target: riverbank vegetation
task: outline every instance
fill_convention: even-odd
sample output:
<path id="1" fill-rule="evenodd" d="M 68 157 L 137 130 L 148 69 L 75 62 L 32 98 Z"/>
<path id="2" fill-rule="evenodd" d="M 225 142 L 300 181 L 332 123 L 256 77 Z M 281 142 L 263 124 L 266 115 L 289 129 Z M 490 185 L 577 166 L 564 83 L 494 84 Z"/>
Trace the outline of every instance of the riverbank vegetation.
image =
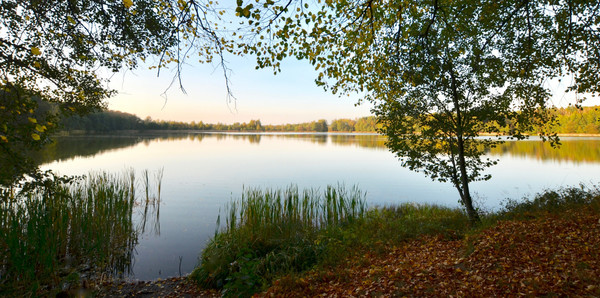
<path id="1" fill-rule="evenodd" d="M 42 179 L 22 183 L 10 188 L 0 188 L 0 281 L 0 296 L 50 296 L 75 288 L 79 288 L 87 282 L 122 276 L 131 268 L 132 255 L 139 235 L 145 227 L 134 220 L 134 210 L 142 205 L 144 210 L 142 217 L 158 215 L 160 184 L 157 180 L 158 191 L 149 188 L 151 184 L 146 171 L 141 183 L 144 196 L 141 200 L 136 196 L 137 182 L 133 170 L 121 175 L 113 175 L 105 173 L 92 173 L 86 177 L 60 177 L 49 174 Z M 160 172 L 156 177 L 160 180 Z"/>
<path id="2" fill-rule="evenodd" d="M 530 200 L 508 200 L 501 211 L 482 213 L 482 224 L 469 227 L 469 219 L 463 210 L 430 205 L 405 204 L 367 209 L 361 209 L 352 216 L 340 216 L 334 224 L 315 224 L 314 219 L 291 221 L 286 214 L 302 214 L 303 204 L 287 204 L 299 196 L 297 190 L 263 192 L 252 190 L 229 210 L 227 224 L 215 236 L 202 254 L 202 263 L 191 276 L 201 287 L 222 288 L 225 295 L 245 295 L 265 291 L 267 296 L 292 296 L 345 295 L 366 296 L 373 294 L 421 296 L 458 294 L 471 295 L 562 294 L 597 295 L 600 269 L 600 235 L 600 188 L 582 186 L 542 192 Z M 297 201 L 316 202 L 305 198 Z M 266 214 L 279 214 L 274 217 Z"/>
<path id="3" fill-rule="evenodd" d="M 355 188 L 331 187 L 321 190 L 302 190 L 291 186 L 282 190 L 247 189 L 240 200 L 231 202 L 218 219 L 222 225 L 201 255 L 201 264 L 189 277 L 199 287 L 217 289 L 225 296 L 245 296 L 256 293 L 278 296 L 352 295 L 361 296 L 374 294 L 430 296 L 465 295 L 599 295 L 600 277 L 600 187 L 584 186 L 545 191 L 528 200 L 508 200 L 498 212 L 482 212 L 482 224 L 469 227 L 469 219 L 462 209 L 406 203 L 395 206 L 366 207 L 364 193 Z M 132 172 L 122 176 L 96 174 L 84 179 L 55 178 L 33 188 L 25 183 L 21 191 L 3 189 L 0 207 L 1 241 L 0 294 L 9 296 L 14 294 L 51 295 L 61 292 L 72 293 L 80 287 L 90 293 L 128 294 L 120 290 L 146 291 L 138 285 L 100 283 L 129 270 L 133 250 L 146 221 L 135 221 L 133 211 L 141 205 L 140 213 L 154 209 L 159 196 L 147 186 L 151 178 L 147 172 L 142 176 L 141 190 Z M 169 288 L 185 293 L 204 293 L 180 279 L 173 281 Z M 146 286 L 160 288 L 161 281 Z"/>
<path id="4" fill-rule="evenodd" d="M 202 265 L 192 273 L 192 278 L 207 287 L 225 288 L 225 293 L 249 295 L 264 286 L 277 276 L 290 271 L 301 271 L 317 263 L 324 251 L 335 248 L 328 241 L 325 231 L 333 232 L 340 227 L 357 221 L 364 217 L 366 204 L 363 193 L 354 187 L 349 191 L 342 187 L 327 187 L 322 193 L 317 190 L 309 190 L 299 191 L 297 187 L 291 186 L 284 190 L 272 190 L 248 189 L 240 200 L 232 202 L 225 213 L 225 225 L 221 230 L 216 232 L 214 237 L 203 251 L 201 261 Z"/>

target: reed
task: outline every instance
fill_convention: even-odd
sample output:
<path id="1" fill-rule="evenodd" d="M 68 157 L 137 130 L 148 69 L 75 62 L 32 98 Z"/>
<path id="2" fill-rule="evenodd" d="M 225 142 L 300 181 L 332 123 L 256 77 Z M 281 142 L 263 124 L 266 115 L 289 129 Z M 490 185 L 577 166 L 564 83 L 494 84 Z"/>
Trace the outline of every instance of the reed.
<path id="1" fill-rule="evenodd" d="M 313 189 L 298 190 L 297 186 L 291 186 L 282 190 L 245 189 L 241 199 L 231 202 L 226 210 L 225 225 L 215 235 L 203 252 L 201 258 L 201 264 L 191 276 L 207 287 L 226 287 L 225 293 L 231 292 L 237 295 L 250 294 L 266 284 L 276 276 L 286 272 L 303 270 L 317 263 L 324 246 L 318 242 L 319 235 L 330 229 L 362 219 L 366 209 L 365 194 L 355 187 L 348 190 L 339 185 L 336 187 L 328 186 L 323 192 Z M 220 215 L 216 223 L 221 221 Z"/>
<path id="2" fill-rule="evenodd" d="M 137 205 L 135 193 L 135 172 L 131 170 L 122 175 L 103 173 L 92 173 L 86 177 L 68 179 L 61 177 L 51 176 L 35 183 L 0 190 L 0 288 L 1 295 L 23 294 L 34 295 L 48 295 L 78 282 L 82 279 L 95 278 L 103 276 L 120 276 L 129 272 L 131 266 L 132 254 L 139 232 L 134 224 L 133 212 Z"/>

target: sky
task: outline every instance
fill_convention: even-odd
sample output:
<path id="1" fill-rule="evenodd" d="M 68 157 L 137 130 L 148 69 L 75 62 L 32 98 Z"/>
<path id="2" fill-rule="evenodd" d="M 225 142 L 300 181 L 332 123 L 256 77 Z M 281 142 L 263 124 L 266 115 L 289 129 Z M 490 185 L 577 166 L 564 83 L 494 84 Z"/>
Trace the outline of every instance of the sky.
<path id="1" fill-rule="evenodd" d="M 135 70 L 118 73 L 112 76 L 109 87 L 117 91 L 117 95 L 107 101 L 110 109 L 134 114 L 143 119 L 149 117 L 158 120 L 231 124 L 235 122 L 247 122 L 258 119 L 263 124 L 279 124 L 308 122 L 323 119 L 330 121 L 335 119 L 348 118 L 353 119 L 370 115 L 372 106 L 369 102 L 356 106 L 360 95 L 345 96 L 340 97 L 324 90 L 313 82 L 318 74 L 307 61 L 298 61 L 292 58 L 282 61 L 281 72 L 274 76 L 272 69 L 255 70 L 256 60 L 251 57 L 240 57 L 226 54 L 227 65 L 232 71 L 229 77 L 232 91 L 237 100 L 229 103 L 222 70 L 218 66 L 195 63 L 184 65 L 182 75 L 185 94 L 180 90 L 177 82 L 169 89 L 174 73 L 168 70 L 162 70 L 159 78 L 155 69 L 148 70 L 149 65 L 141 65 Z M 546 85 L 553 94 L 550 104 L 562 107 L 575 102 L 573 95 L 563 92 L 571 79 L 563 78 L 562 82 L 555 80 L 547 81 Z M 236 18 L 232 16 L 223 16 L 224 20 L 228 20 L 234 28 Z M 584 105 L 600 105 L 600 99 L 588 100 Z M 233 12 L 235 7 L 223 7 L 226 11 Z"/>
<path id="2" fill-rule="evenodd" d="M 222 70 L 218 66 L 195 63 L 184 65 L 182 76 L 185 93 L 181 91 L 177 82 L 169 89 L 173 76 L 173 70 L 163 69 L 159 78 L 155 69 L 149 70 L 147 65 L 141 65 L 135 70 L 118 73 L 112 76 L 109 87 L 118 91 L 118 95 L 108 100 L 109 109 L 135 114 L 142 119 L 149 117 L 155 120 L 233 124 L 235 122 L 248 122 L 252 120 L 260 120 L 262 124 L 276 124 L 299 123 L 325 119 L 330 123 L 335 119 L 347 118 L 352 119 L 371 115 L 372 104 L 366 103 L 356 106 L 359 95 L 338 97 L 315 85 L 316 72 L 308 62 L 291 59 L 282 61 L 281 72 L 274 76 L 272 69 L 255 70 L 255 61 L 250 57 L 227 56 L 227 64 L 231 71 L 229 78 L 232 90 L 236 100 L 229 102 Z M 574 94 L 565 94 L 564 90 L 571 79 L 563 77 L 562 81 L 550 80 L 545 84 L 553 95 L 550 103 L 561 108 L 574 103 Z M 583 105 L 600 105 L 600 99 L 587 100 Z"/>
<path id="3" fill-rule="evenodd" d="M 255 61 L 250 57 L 228 57 L 228 66 L 232 71 L 229 77 L 235 100 L 228 103 L 225 81 L 222 70 L 217 66 L 196 63 L 184 66 L 182 75 L 185 94 L 180 90 L 177 82 L 168 90 L 173 77 L 173 70 L 162 70 L 158 79 L 156 70 L 148 70 L 148 65 L 141 65 L 136 70 L 117 73 L 111 79 L 109 87 L 118 91 L 118 95 L 108 100 L 109 109 L 135 114 L 143 119 L 148 116 L 156 120 L 167 120 L 188 122 L 221 123 L 247 122 L 259 119 L 262 124 L 279 124 L 308 122 L 323 119 L 330 121 L 346 117 L 352 119 L 371 115 L 371 105 L 367 103 L 355 106 L 360 96 L 338 96 L 325 91 L 314 83 L 316 73 L 307 61 L 287 60 L 282 63 L 281 72 L 274 76 L 272 69 L 255 70 Z"/>

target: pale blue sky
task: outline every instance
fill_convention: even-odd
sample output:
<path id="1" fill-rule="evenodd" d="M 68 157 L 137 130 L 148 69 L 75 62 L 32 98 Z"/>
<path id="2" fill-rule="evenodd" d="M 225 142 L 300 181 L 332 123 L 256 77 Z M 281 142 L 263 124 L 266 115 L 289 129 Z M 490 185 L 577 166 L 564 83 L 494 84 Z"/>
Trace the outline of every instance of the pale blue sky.
<path id="1" fill-rule="evenodd" d="M 332 120 L 343 118 L 353 119 L 370 115 L 371 104 L 367 103 L 357 106 L 358 95 L 341 97 L 332 94 L 315 85 L 314 80 L 316 73 L 308 62 L 291 59 L 282 62 L 282 72 L 274 75 L 271 69 L 254 70 L 255 62 L 251 57 L 236 57 L 228 56 L 228 66 L 232 71 L 230 78 L 232 90 L 237 99 L 235 102 L 227 103 L 225 82 L 220 67 L 195 63 L 183 67 L 183 84 L 188 94 L 183 94 L 176 83 L 167 92 L 167 102 L 163 94 L 171 82 L 174 73 L 170 70 L 163 70 L 160 77 L 156 78 L 156 70 L 148 70 L 146 66 L 141 66 L 136 70 L 114 75 L 109 86 L 118 91 L 118 95 L 108 101 L 110 109 L 136 114 L 141 118 L 149 116 L 155 119 L 191 122 L 222 123 L 247 122 L 253 119 L 260 119 L 263 124 L 279 124 L 308 122 L 320 119 Z M 547 85 L 553 93 L 552 104 L 559 106 L 565 106 L 574 102 L 572 94 L 565 94 L 564 90 L 570 79 L 564 79 L 562 84 L 555 80 L 548 81 Z M 587 101 L 584 105 L 600 105 L 598 98 Z"/>
<path id="2" fill-rule="evenodd" d="M 274 75 L 271 69 L 255 70 L 255 60 L 251 57 L 242 57 L 227 55 L 228 66 L 232 71 L 230 77 L 232 90 L 237 99 L 234 103 L 227 103 L 225 83 L 221 69 L 217 66 L 205 65 L 194 63 L 183 67 L 183 83 L 188 95 L 180 91 L 177 83 L 168 91 L 166 104 L 163 94 L 171 82 L 173 74 L 170 70 L 162 71 L 160 78 L 156 78 L 156 70 L 147 70 L 148 66 L 141 66 L 136 70 L 114 75 L 109 86 L 118 91 L 118 95 L 108 101 L 110 109 L 136 114 L 141 118 L 149 116 L 154 119 L 190 122 L 223 123 L 246 122 L 259 118 L 263 124 L 279 124 L 308 122 L 320 119 L 332 120 L 343 118 L 353 119 L 370 115 L 371 103 L 365 103 L 355 107 L 360 95 L 339 97 L 330 93 L 315 85 L 316 72 L 307 61 L 300 61 L 290 58 L 282 62 L 282 72 Z M 565 86 L 554 80 L 546 84 L 553 93 L 552 105 L 565 106 L 574 102 L 573 95 L 564 93 Z M 237 31 L 237 19 L 231 15 L 220 16 L 224 32 L 227 26 Z M 223 7 L 229 14 L 234 12 L 233 2 L 229 2 Z M 586 102 L 587 105 L 600 104 L 600 99 Z"/>
<path id="3" fill-rule="evenodd" d="M 271 69 L 254 70 L 255 63 L 252 58 L 228 57 L 228 66 L 232 71 L 230 78 L 232 90 L 237 100 L 231 103 L 227 103 L 225 82 L 221 68 L 199 64 L 185 65 L 183 72 L 183 85 L 188 94 L 182 94 L 176 82 L 167 93 L 167 102 L 162 94 L 168 87 L 173 77 L 172 70 L 163 70 L 159 78 L 156 77 L 156 70 L 147 70 L 147 66 L 143 66 L 136 70 L 114 75 L 109 86 L 118 91 L 118 95 L 109 100 L 109 109 L 132 113 L 142 118 L 149 116 L 154 119 L 184 121 L 202 121 L 206 123 L 221 123 L 247 122 L 253 119 L 260 119 L 263 124 L 278 124 L 308 122 L 320 119 L 332 120 L 342 118 L 356 118 L 370 115 L 370 103 L 355 106 L 359 95 L 340 97 L 325 91 L 314 83 L 316 76 L 312 66 L 305 61 L 287 60 L 282 63 L 282 72 L 274 75 Z"/>

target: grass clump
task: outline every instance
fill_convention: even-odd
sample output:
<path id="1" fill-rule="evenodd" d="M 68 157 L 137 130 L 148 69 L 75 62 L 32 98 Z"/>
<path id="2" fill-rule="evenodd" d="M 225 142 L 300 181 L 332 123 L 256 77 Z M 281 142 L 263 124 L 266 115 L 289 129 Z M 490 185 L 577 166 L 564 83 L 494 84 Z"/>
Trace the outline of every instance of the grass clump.
<path id="1" fill-rule="evenodd" d="M 131 171 L 121 176 L 104 173 L 93 173 L 85 177 L 61 177 L 48 173 L 42 178 L 0 189 L 0 296 L 9 295 L 51 295 L 71 287 L 77 287 L 82 280 L 102 276 L 119 276 L 129 271 L 133 249 L 137 242 L 138 230 L 133 220 L 133 210 L 138 204 L 135 198 L 135 173 Z"/>
<path id="2" fill-rule="evenodd" d="M 283 190 L 271 190 L 247 189 L 240 200 L 232 202 L 227 210 L 224 228 L 218 231 L 202 253 L 200 266 L 192 273 L 192 277 L 205 287 L 218 288 L 225 288 L 224 294 L 248 295 L 257 291 L 269 284 L 272 279 L 284 273 L 302 271 L 317 263 L 327 243 L 319 241 L 326 231 L 361 220 L 365 212 L 364 193 L 355 188 L 348 190 L 341 186 L 335 187 L 329 186 L 322 192 L 312 189 L 300 191 L 295 185 Z"/>
<path id="3" fill-rule="evenodd" d="M 536 194 L 531 200 L 525 197 L 520 200 L 507 199 L 502 210 L 496 214 L 492 214 L 489 218 L 493 221 L 504 219 L 524 219 L 531 218 L 548 213 L 561 213 L 567 210 L 571 210 L 584 207 L 589 210 L 600 211 L 600 187 L 594 185 L 588 186 L 581 184 L 577 187 L 567 187 L 554 190 L 550 189 Z"/>
<path id="4" fill-rule="evenodd" d="M 428 234 L 442 234 L 451 238 L 460 237 L 469 227 L 469 221 L 464 211 L 458 208 L 451 208 L 442 206 L 425 204 L 402 203 L 396 206 L 390 206 L 372 209 L 364 224 L 356 226 L 365 233 L 360 233 L 368 236 L 368 243 L 374 239 L 377 241 L 396 243 Z"/>

